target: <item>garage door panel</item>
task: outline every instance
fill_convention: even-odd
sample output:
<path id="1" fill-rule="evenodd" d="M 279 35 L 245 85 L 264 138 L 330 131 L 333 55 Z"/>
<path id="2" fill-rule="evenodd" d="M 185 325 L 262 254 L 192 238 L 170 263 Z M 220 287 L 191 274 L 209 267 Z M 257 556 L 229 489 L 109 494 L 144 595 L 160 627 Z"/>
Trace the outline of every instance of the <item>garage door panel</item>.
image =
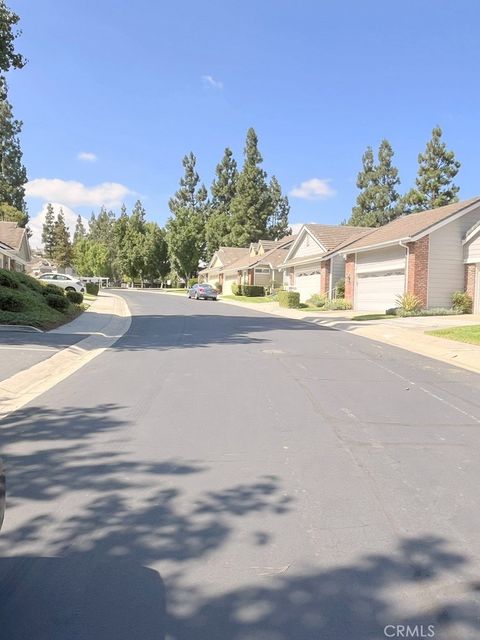
<path id="1" fill-rule="evenodd" d="M 405 283 L 405 271 L 400 271 L 377 273 L 361 274 L 357 276 L 357 283 L 355 295 L 355 309 L 365 311 L 380 311 L 384 312 L 389 308 L 397 306 L 396 298 L 404 293 Z"/>
<path id="2" fill-rule="evenodd" d="M 300 294 L 300 301 L 304 302 L 310 298 L 314 293 L 319 293 L 321 289 L 320 272 L 320 265 L 314 265 L 309 268 L 295 269 L 295 288 Z"/>

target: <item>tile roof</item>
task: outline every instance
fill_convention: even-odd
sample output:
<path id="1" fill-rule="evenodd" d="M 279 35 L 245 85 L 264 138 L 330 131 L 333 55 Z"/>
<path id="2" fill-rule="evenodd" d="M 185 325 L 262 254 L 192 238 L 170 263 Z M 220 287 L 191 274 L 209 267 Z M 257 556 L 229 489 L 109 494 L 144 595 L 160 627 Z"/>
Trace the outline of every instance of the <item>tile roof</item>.
<path id="1" fill-rule="evenodd" d="M 356 237 L 366 229 L 366 228 L 344 225 L 333 225 L 311 224 L 306 224 L 305 226 L 316 239 L 319 243 L 323 245 L 327 251 L 331 251 L 341 243 Z"/>
<path id="2" fill-rule="evenodd" d="M 20 248 L 26 231 L 24 228 L 18 227 L 16 222 L 4 221 L 0 221 L 0 241 L 12 249 L 18 251 Z"/>
<path id="3" fill-rule="evenodd" d="M 364 236 L 358 240 L 349 245 L 349 250 L 355 250 L 381 244 L 412 238 L 429 229 L 438 223 L 443 221 L 459 213 L 475 204 L 480 204 L 480 197 L 476 197 L 471 199 L 426 211 L 404 215 Z"/>

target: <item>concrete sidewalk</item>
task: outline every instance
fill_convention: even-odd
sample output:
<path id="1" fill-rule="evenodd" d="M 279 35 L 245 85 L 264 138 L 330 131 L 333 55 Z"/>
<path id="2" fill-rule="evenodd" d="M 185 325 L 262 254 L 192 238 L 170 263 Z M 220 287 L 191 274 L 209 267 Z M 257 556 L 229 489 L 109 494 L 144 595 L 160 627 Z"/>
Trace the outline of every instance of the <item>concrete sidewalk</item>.
<path id="1" fill-rule="evenodd" d="M 368 321 L 355 321 L 351 319 L 361 313 L 354 311 L 307 312 L 301 310 L 280 308 L 277 302 L 259 303 L 250 303 L 221 300 L 225 304 L 229 304 L 282 317 L 310 322 L 338 330 L 345 331 L 373 340 L 385 343 L 429 357 L 475 372 L 480 374 L 480 346 L 472 345 L 442 338 L 426 335 L 426 331 L 450 327 L 480 324 L 480 315 L 474 315 L 417 317 L 384 319 Z"/>
<path id="2" fill-rule="evenodd" d="M 71 322 L 57 329 L 40 335 L 55 344 L 59 343 L 59 338 L 79 336 L 75 343 L 60 350 L 56 349 L 52 351 L 45 349 L 42 353 L 44 357 L 31 366 L 20 371 L 13 369 L 9 377 L 0 381 L 0 419 L 29 402 L 75 372 L 115 343 L 128 330 L 131 320 L 129 308 L 123 299 L 110 293 L 103 292 L 83 314 Z M 26 342 L 31 339 L 33 334 L 25 334 Z"/>

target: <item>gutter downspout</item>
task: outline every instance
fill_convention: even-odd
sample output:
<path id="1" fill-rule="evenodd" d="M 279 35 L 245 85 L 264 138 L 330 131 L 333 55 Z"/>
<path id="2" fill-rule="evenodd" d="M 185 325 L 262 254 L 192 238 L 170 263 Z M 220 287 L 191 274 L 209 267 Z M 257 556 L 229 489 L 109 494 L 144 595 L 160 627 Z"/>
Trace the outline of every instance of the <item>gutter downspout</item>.
<path id="1" fill-rule="evenodd" d="M 407 239 L 403 239 L 399 241 L 399 245 L 406 249 L 406 259 L 405 280 L 404 293 L 408 293 L 408 281 L 409 271 L 410 251 L 410 247 L 406 244 L 405 243 Z"/>

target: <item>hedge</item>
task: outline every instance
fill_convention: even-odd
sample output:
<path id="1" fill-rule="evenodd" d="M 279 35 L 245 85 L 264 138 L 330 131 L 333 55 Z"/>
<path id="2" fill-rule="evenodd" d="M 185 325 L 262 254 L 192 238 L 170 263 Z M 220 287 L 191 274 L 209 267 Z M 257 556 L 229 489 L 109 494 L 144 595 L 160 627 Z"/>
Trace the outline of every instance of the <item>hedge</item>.
<path id="1" fill-rule="evenodd" d="M 249 297 L 260 297 L 265 296 L 265 289 L 263 286 L 253 285 L 242 285 L 241 290 L 243 295 Z"/>
<path id="2" fill-rule="evenodd" d="M 66 296 L 69 301 L 74 304 L 82 304 L 83 302 L 83 294 L 79 292 L 75 291 L 66 291 Z"/>
<path id="3" fill-rule="evenodd" d="M 299 292 L 289 291 L 285 291 L 281 290 L 283 291 L 279 291 L 277 295 L 279 304 L 281 307 L 292 308 L 300 308 L 300 296 Z"/>
<path id="4" fill-rule="evenodd" d="M 231 286 L 231 290 L 233 294 L 238 296 L 242 295 L 242 285 L 236 284 L 238 283 L 233 283 Z"/>
<path id="5" fill-rule="evenodd" d="M 17 289 L 19 285 L 17 280 L 15 276 L 10 272 L 4 269 L 0 269 L 0 286 L 7 287 L 13 289 Z"/>
<path id="6" fill-rule="evenodd" d="M 50 294 L 59 296 L 64 297 L 65 293 L 64 289 L 56 285 L 52 284 L 45 284 L 42 292 L 44 296 L 48 296 Z"/>
<path id="7" fill-rule="evenodd" d="M 50 307 L 59 311 L 63 312 L 67 310 L 69 306 L 69 300 L 63 295 L 58 295 L 53 293 L 49 293 L 44 297 L 47 303 Z"/>
<path id="8" fill-rule="evenodd" d="M 91 295 L 97 296 L 99 291 L 99 286 L 97 283 L 87 282 L 85 286 L 86 288 L 86 292 Z"/>
<path id="9" fill-rule="evenodd" d="M 4 311 L 17 312 L 22 311 L 24 307 L 23 303 L 16 293 L 4 289 L 0 291 L 0 310 Z"/>

